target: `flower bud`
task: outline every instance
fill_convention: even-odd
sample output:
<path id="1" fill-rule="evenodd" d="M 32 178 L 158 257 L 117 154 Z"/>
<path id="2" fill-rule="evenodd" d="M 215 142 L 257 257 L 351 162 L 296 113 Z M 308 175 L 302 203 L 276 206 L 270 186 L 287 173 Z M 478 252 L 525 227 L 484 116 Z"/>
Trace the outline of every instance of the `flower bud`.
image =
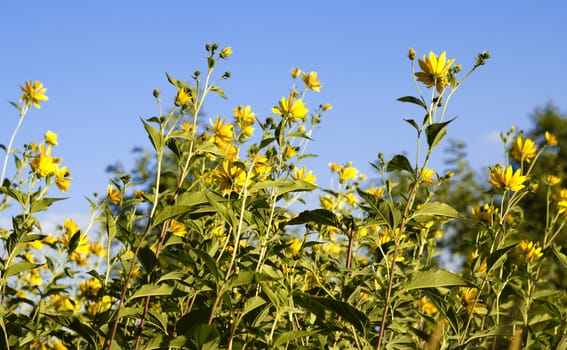
<path id="1" fill-rule="evenodd" d="M 211 49 L 211 45 L 210 44 L 206 44 L 206 46 L 205 47 L 207 52 L 209 52 Z"/>
<path id="2" fill-rule="evenodd" d="M 296 79 L 301 73 L 301 69 L 300 69 L 296 67 L 297 68 L 293 68 L 290 72 L 291 75 L 293 79 Z"/>
<path id="3" fill-rule="evenodd" d="M 414 60 L 416 56 L 416 53 L 414 49 L 410 47 L 408 50 L 408 57 L 410 60 Z"/>
<path id="4" fill-rule="evenodd" d="M 458 64 L 454 66 L 453 71 L 455 74 L 459 73 L 462 69 L 462 65 L 460 64 Z"/>
<path id="5" fill-rule="evenodd" d="M 217 43 L 213 43 L 212 46 L 212 50 L 215 51 L 217 50 L 219 46 L 218 45 Z"/>
<path id="6" fill-rule="evenodd" d="M 231 73 L 227 71 L 227 72 L 224 73 L 222 77 L 223 79 L 227 79 L 231 77 Z"/>
<path id="7" fill-rule="evenodd" d="M 327 103 L 323 105 L 322 108 L 323 111 L 327 111 L 332 109 L 332 105 L 329 103 Z"/>
<path id="8" fill-rule="evenodd" d="M 229 57 L 232 53 L 232 50 L 230 46 L 228 46 L 221 50 L 220 55 L 219 53 L 220 58 L 225 59 Z"/>
<path id="9" fill-rule="evenodd" d="M 158 89 L 154 89 L 153 92 L 153 96 L 156 98 L 158 98 L 160 94 L 160 91 Z"/>
<path id="10" fill-rule="evenodd" d="M 197 77 L 201 76 L 200 75 L 200 71 L 199 70 L 195 70 L 194 72 L 194 76 Z"/>

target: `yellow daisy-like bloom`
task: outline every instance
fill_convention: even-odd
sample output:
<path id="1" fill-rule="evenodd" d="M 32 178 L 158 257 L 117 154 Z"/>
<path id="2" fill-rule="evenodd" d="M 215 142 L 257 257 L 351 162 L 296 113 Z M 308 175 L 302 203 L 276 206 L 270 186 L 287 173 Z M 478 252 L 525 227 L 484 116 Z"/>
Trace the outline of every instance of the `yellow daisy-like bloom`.
<path id="1" fill-rule="evenodd" d="M 305 105 L 301 99 L 297 99 L 292 95 L 287 99 L 283 96 L 279 102 L 278 101 L 278 106 L 272 108 L 272 112 L 279 115 L 286 116 L 290 117 L 290 122 L 305 121 L 308 110 Z"/>
<path id="2" fill-rule="evenodd" d="M 380 187 L 378 188 L 372 188 L 365 191 L 365 192 L 373 195 L 380 198 L 383 196 L 385 190 L 384 187 Z"/>
<path id="3" fill-rule="evenodd" d="M 89 240 L 88 236 L 81 232 L 77 226 L 72 219 L 66 219 L 64 226 L 66 231 L 62 238 L 62 242 L 65 247 L 69 247 L 72 237 L 78 232 L 80 232 L 79 241 L 74 251 L 83 254 L 87 254 L 89 251 Z"/>
<path id="4" fill-rule="evenodd" d="M 321 89 L 320 79 L 318 78 L 317 77 L 317 72 L 310 72 L 309 74 L 305 73 L 302 74 L 302 79 L 305 84 L 306 88 L 310 89 L 318 93 Z"/>
<path id="5" fill-rule="evenodd" d="M 184 223 L 178 221 L 173 219 L 170 224 L 170 225 L 173 235 L 180 237 L 182 237 L 186 235 L 187 233 L 186 227 Z"/>
<path id="6" fill-rule="evenodd" d="M 81 292 L 83 297 L 88 298 L 94 298 L 102 287 L 101 281 L 95 278 L 94 278 L 92 279 L 86 280 L 82 282 L 79 284 L 79 288 Z"/>
<path id="7" fill-rule="evenodd" d="M 300 240 L 296 238 L 292 238 L 289 243 L 291 244 L 288 247 L 290 250 L 293 256 L 297 255 L 301 249 L 303 244 Z"/>
<path id="8" fill-rule="evenodd" d="M 335 256 L 340 254 L 342 249 L 340 244 L 333 242 L 328 242 L 323 245 L 323 250 L 327 253 L 331 255 L 335 255 Z"/>
<path id="9" fill-rule="evenodd" d="M 290 144 L 286 144 L 283 154 L 284 156 L 284 160 L 288 160 L 294 157 L 298 152 L 298 147 L 294 147 L 289 145 Z"/>
<path id="10" fill-rule="evenodd" d="M 478 205 L 478 206 L 471 209 L 473 218 L 477 221 L 482 221 L 488 223 L 492 223 L 495 219 L 499 209 L 495 207 L 494 206 L 493 204 L 489 205 L 490 204 L 486 204 L 482 205 Z"/>
<path id="11" fill-rule="evenodd" d="M 227 123 L 226 120 L 220 118 L 220 116 L 217 116 L 214 123 L 210 121 L 212 128 L 213 136 L 211 139 L 212 142 L 220 148 L 223 148 L 233 140 L 234 133 L 232 124 Z"/>
<path id="12" fill-rule="evenodd" d="M 418 304 L 419 308 L 423 311 L 423 313 L 430 315 L 437 313 L 438 311 L 437 307 L 430 301 L 428 297 L 424 296 L 419 299 Z"/>
<path id="13" fill-rule="evenodd" d="M 41 178 L 47 177 L 52 175 L 58 170 L 59 159 L 51 156 L 49 152 L 49 147 L 46 152 L 45 147 L 43 144 L 39 145 L 39 149 L 40 153 L 30 161 L 30 165 L 32 169 L 37 176 Z"/>
<path id="14" fill-rule="evenodd" d="M 529 138 L 523 138 L 520 134 L 516 139 L 516 140 L 513 144 L 511 149 L 511 153 L 512 157 L 518 161 L 524 161 L 529 162 L 535 157 L 537 152 L 537 148 L 533 140 Z"/>
<path id="15" fill-rule="evenodd" d="M 349 180 L 354 180 L 358 174 L 358 170 L 350 165 L 350 163 L 344 167 L 339 170 L 339 179 L 340 183 L 343 183 Z"/>
<path id="16" fill-rule="evenodd" d="M 114 204 L 118 204 L 120 203 L 121 197 L 120 191 L 113 186 L 112 185 L 108 185 L 107 187 L 107 191 L 108 197 Z"/>
<path id="17" fill-rule="evenodd" d="M 567 211 L 567 189 L 561 189 L 559 195 L 556 199 L 557 204 L 559 213 L 562 213 Z"/>
<path id="18" fill-rule="evenodd" d="M 246 137 L 252 137 L 254 129 L 252 126 L 255 121 L 255 113 L 251 112 L 251 108 L 248 104 L 245 108 L 241 105 L 238 105 L 233 111 L 234 116 L 236 122 L 240 128 L 242 133 Z"/>
<path id="19" fill-rule="evenodd" d="M 53 350 L 68 350 L 68 348 L 60 341 L 55 341 L 53 344 Z"/>
<path id="20" fill-rule="evenodd" d="M 449 70 L 455 61 L 454 59 L 446 60 L 446 51 L 443 51 L 440 56 L 438 56 L 432 52 L 429 53 L 429 57 L 423 56 L 423 59 L 417 60 L 422 71 L 415 73 L 417 80 L 421 82 L 429 88 L 431 88 L 434 84 L 438 93 L 442 92 L 445 86 L 449 86 L 448 73 L 449 75 Z"/>
<path id="21" fill-rule="evenodd" d="M 307 171 L 305 167 L 300 168 L 296 167 L 295 169 L 294 167 L 294 174 L 292 174 L 292 178 L 296 180 L 300 180 L 313 184 L 315 184 L 316 180 L 316 176 L 313 174 L 311 170 Z"/>
<path id="22" fill-rule="evenodd" d="M 302 73 L 301 69 L 300 69 L 296 67 L 296 68 L 291 69 L 290 72 L 291 75 L 293 79 L 295 79 Z"/>
<path id="23" fill-rule="evenodd" d="M 552 186 L 559 184 L 561 181 L 562 180 L 558 177 L 553 175 L 547 175 L 545 179 L 546 181 L 547 182 Z"/>
<path id="24" fill-rule="evenodd" d="M 89 251 L 93 254 L 99 257 L 102 257 L 106 256 L 106 250 L 105 250 L 103 245 L 99 242 L 92 242 L 89 247 Z"/>
<path id="25" fill-rule="evenodd" d="M 330 195 L 327 195 L 323 196 L 319 196 L 320 203 L 322 208 L 329 210 L 331 210 L 334 208 L 333 197 L 330 196 Z"/>
<path id="26" fill-rule="evenodd" d="M 551 146 L 557 146 L 558 144 L 558 142 L 556 136 L 547 131 L 545 133 L 546 142 Z"/>
<path id="27" fill-rule="evenodd" d="M 457 298 L 466 308 L 469 313 L 481 314 L 485 312 L 485 305 L 480 303 L 477 299 L 478 292 L 477 288 L 464 287 L 460 287 L 458 292 Z"/>
<path id="28" fill-rule="evenodd" d="M 246 183 L 246 172 L 239 167 L 233 164 L 233 162 L 225 160 L 220 168 L 214 171 L 213 176 L 218 185 L 219 185 L 219 189 L 223 195 L 229 195 L 232 191 L 239 192 Z"/>
<path id="29" fill-rule="evenodd" d="M 111 297 L 107 295 L 104 295 L 100 301 L 93 303 L 89 304 L 87 311 L 93 316 L 99 313 L 107 311 L 111 307 L 113 302 L 114 302 L 114 298 Z"/>
<path id="30" fill-rule="evenodd" d="M 490 179 L 490 183 L 496 187 L 506 189 L 513 191 L 518 191 L 524 188 L 524 183 L 528 177 L 521 175 L 521 169 L 517 169 L 514 173 L 512 166 L 504 168 L 499 164 L 491 169 Z"/>
<path id="31" fill-rule="evenodd" d="M 69 189 L 72 178 L 68 177 L 69 176 L 69 172 L 67 167 L 66 166 L 61 168 L 56 169 L 55 173 L 54 173 L 56 180 L 55 182 L 57 187 L 63 192 L 67 192 L 68 188 Z"/>
<path id="32" fill-rule="evenodd" d="M 334 163 L 330 162 L 329 164 L 328 162 L 328 165 L 331 171 L 333 172 L 337 172 L 341 170 L 342 168 L 342 166 L 336 163 Z"/>
<path id="33" fill-rule="evenodd" d="M 270 164 L 268 157 L 265 155 L 257 155 L 254 157 L 253 164 L 254 166 L 252 170 L 253 176 L 254 177 L 261 178 L 265 178 L 272 171 L 272 167 Z"/>
<path id="34" fill-rule="evenodd" d="M 48 144 L 55 146 L 58 144 L 57 137 L 58 139 L 58 135 L 55 133 L 51 131 L 47 131 L 44 136 L 45 142 Z"/>
<path id="35" fill-rule="evenodd" d="M 322 110 L 325 111 L 327 111 L 332 109 L 332 105 L 330 103 L 326 103 L 322 106 Z"/>
<path id="36" fill-rule="evenodd" d="M 436 180 L 432 177 L 435 175 L 435 171 L 433 169 L 425 168 L 424 168 L 419 171 L 420 176 L 423 177 L 424 182 L 428 185 L 430 185 L 435 184 Z"/>
<path id="37" fill-rule="evenodd" d="M 191 96 L 192 98 L 191 92 L 183 88 L 178 88 L 178 89 L 174 104 L 177 106 L 186 106 L 191 100 Z"/>
<path id="38" fill-rule="evenodd" d="M 519 248 L 521 253 L 527 261 L 532 261 L 532 262 L 537 260 L 543 256 L 542 248 L 538 242 L 535 243 L 527 240 L 522 240 L 519 244 Z"/>
<path id="39" fill-rule="evenodd" d="M 63 226 L 66 231 L 68 234 L 72 234 L 76 233 L 79 229 L 79 227 L 75 222 L 73 219 L 66 219 L 64 220 L 64 224 Z"/>
<path id="40" fill-rule="evenodd" d="M 39 101 L 48 101 L 48 97 L 45 94 L 47 90 L 39 80 L 34 82 L 30 81 L 25 81 L 25 86 L 20 86 L 23 93 L 20 99 L 20 103 L 22 100 L 26 104 L 33 104 L 37 109 L 41 108 Z"/>

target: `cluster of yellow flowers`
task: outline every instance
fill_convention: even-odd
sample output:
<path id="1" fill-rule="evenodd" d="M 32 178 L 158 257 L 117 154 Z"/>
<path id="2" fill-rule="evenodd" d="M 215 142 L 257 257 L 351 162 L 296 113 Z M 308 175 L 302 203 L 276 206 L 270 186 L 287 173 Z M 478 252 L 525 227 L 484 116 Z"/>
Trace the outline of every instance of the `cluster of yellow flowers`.
<path id="1" fill-rule="evenodd" d="M 71 179 L 69 171 L 66 166 L 60 167 L 61 158 L 51 156 L 52 147 L 58 145 L 57 134 L 48 130 L 44 136 L 44 143 L 38 145 L 34 143 L 31 144 L 32 158 L 30 162 L 30 165 L 35 175 L 39 178 L 47 178 L 55 177 L 55 184 L 62 192 L 66 192 L 70 186 Z"/>

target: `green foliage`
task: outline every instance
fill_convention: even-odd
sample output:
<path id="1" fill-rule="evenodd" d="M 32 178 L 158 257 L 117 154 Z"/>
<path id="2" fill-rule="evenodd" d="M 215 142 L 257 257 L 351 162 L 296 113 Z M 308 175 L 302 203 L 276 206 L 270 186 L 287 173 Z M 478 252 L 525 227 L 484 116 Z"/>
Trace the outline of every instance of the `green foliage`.
<path id="1" fill-rule="evenodd" d="M 56 189 L 67 191 L 70 173 L 51 152 L 57 138 L 50 134 L 41 145 L 26 145 L 24 153 L 5 146 L 6 158 L 16 157 L 17 172 L 0 187 L 4 207 L 14 204 L 18 209 L 11 226 L 0 230 L 2 253 L 0 264 L 0 347 L 8 349 L 78 348 L 103 349 L 330 348 L 382 349 L 565 348 L 566 292 L 552 283 L 550 264 L 565 271 L 567 255 L 558 243 L 565 222 L 566 195 L 548 180 L 536 190 L 537 166 L 548 154 L 542 138 L 535 152 L 513 131 L 502 136 L 507 150 L 511 143 L 516 176 L 494 165 L 490 184 L 477 184 L 455 145 L 455 171 L 441 176 L 428 166 L 454 118 L 444 122 L 447 102 L 468 76 L 490 57 L 482 52 L 471 70 L 460 79 L 454 61 L 432 54 L 419 63 L 421 70 L 414 75 L 418 95 L 399 98 L 426 113 L 422 123 L 406 120 L 416 131 L 417 147 L 415 162 L 398 153 L 388 163 L 381 154 L 372 164 L 379 174 L 378 187 L 363 186 L 364 176 L 351 164 L 329 164 L 337 184 L 335 188 L 322 189 L 319 209 L 306 205 L 305 194 L 318 189 L 315 175 L 301 164 L 313 131 L 331 105 L 308 110 L 305 98 L 321 88 L 316 72 L 291 71 L 294 84 L 290 93 L 281 98 L 263 121 L 246 105 L 235 108 L 232 122 L 220 117 L 203 124 L 201 112 L 209 94 L 227 98 L 220 85 L 230 74 L 215 75 L 215 69 L 233 50 L 207 44 L 206 75 L 196 71 L 188 83 L 166 75 L 177 94 L 169 112 L 141 120 L 152 148 L 138 151 L 139 161 L 131 175 L 116 167 L 106 195 L 89 200 L 93 209 L 92 222 L 84 229 L 68 218 L 53 235 L 44 234 L 35 213 L 48 210 L 62 198 L 47 195 Z M 439 266 L 441 235 L 458 234 L 464 229 L 460 244 L 472 246 L 463 269 L 457 272 Z M 545 190 L 545 215 L 528 219 L 522 208 L 533 192 Z M 24 90 L 18 127 L 33 104 L 44 101 L 41 83 L 33 90 Z M 468 213 L 478 198 L 464 187 L 472 182 L 482 190 L 483 205 Z M 539 239 L 524 235 L 529 224 L 543 228 Z M 420 82 L 428 89 L 429 99 L 421 93 Z M 462 195 L 463 203 L 451 201 L 452 195 Z M 153 94 L 160 109 L 162 104 L 157 90 Z"/>

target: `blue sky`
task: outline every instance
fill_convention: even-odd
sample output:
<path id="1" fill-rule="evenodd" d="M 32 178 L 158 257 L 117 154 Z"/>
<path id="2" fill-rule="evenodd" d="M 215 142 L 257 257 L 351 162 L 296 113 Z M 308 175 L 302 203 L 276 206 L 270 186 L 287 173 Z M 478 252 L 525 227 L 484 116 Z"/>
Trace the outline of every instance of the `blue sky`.
<path id="1" fill-rule="evenodd" d="M 420 111 L 410 105 L 396 102 L 397 97 L 415 94 L 407 53 L 408 47 L 415 47 L 419 57 L 431 51 L 440 52 L 444 50 L 467 70 L 473 63 L 477 53 L 488 49 L 493 58 L 466 82 L 452 100 L 447 114 L 460 117 L 449 127 L 449 137 L 466 141 L 470 163 L 479 169 L 501 160 L 503 152 L 497 138 L 498 133 L 511 127 L 530 128 L 530 117 L 535 108 L 551 102 L 563 112 L 567 112 L 567 44 L 564 20 L 567 4 L 563 1 L 482 1 L 466 2 L 444 1 L 427 2 L 335 1 L 292 1 L 278 2 L 256 1 L 66 1 L 5 1 L 0 6 L 0 38 L 3 48 L 0 63 L 0 143 L 6 144 L 17 121 L 17 112 L 7 103 L 20 97 L 19 85 L 26 80 L 41 80 L 48 89 L 49 101 L 40 109 L 31 111 L 16 140 L 16 145 L 40 140 L 47 129 L 58 132 L 60 144 L 55 151 L 70 169 L 74 180 L 68 194 L 70 199 L 53 207 L 53 212 L 68 216 L 89 211 L 85 198 L 95 192 L 104 193 L 108 182 L 107 165 L 121 160 L 130 169 L 133 146 L 149 147 L 149 143 L 139 120 L 157 114 L 152 90 L 158 87 L 167 106 L 175 92 L 165 78 L 165 71 L 180 80 L 189 80 L 195 68 L 206 70 L 204 46 L 209 41 L 232 47 L 234 54 L 218 68 L 232 72 L 232 79 L 221 83 L 229 99 L 210 98 L 205 107 L 206 119 L 220 115 L 230 119 L 232 109 L 239 104 L 250 104 L 259 117 L 266 116 L 281 97 L 287 94 L 292 82 L 288 72 L 293 67 L 318 71 L 324 87 L 320 94 L 312 94 L 307 98 L 308 107 L 329 101 L 333 106 L 314 135 L 310 150 L 320 156 L 306 163 L 317 173 L 321 187 L 330 186 L 330 174 L 326 163 L 350 161 L 372 178 L 369 164 L 381 150 L 387 157 L 415 148 L 414 132 L 402 118 L 421 118 Z M 443 154 L 438 150 L 434 164 L 442 164 Z"/>

